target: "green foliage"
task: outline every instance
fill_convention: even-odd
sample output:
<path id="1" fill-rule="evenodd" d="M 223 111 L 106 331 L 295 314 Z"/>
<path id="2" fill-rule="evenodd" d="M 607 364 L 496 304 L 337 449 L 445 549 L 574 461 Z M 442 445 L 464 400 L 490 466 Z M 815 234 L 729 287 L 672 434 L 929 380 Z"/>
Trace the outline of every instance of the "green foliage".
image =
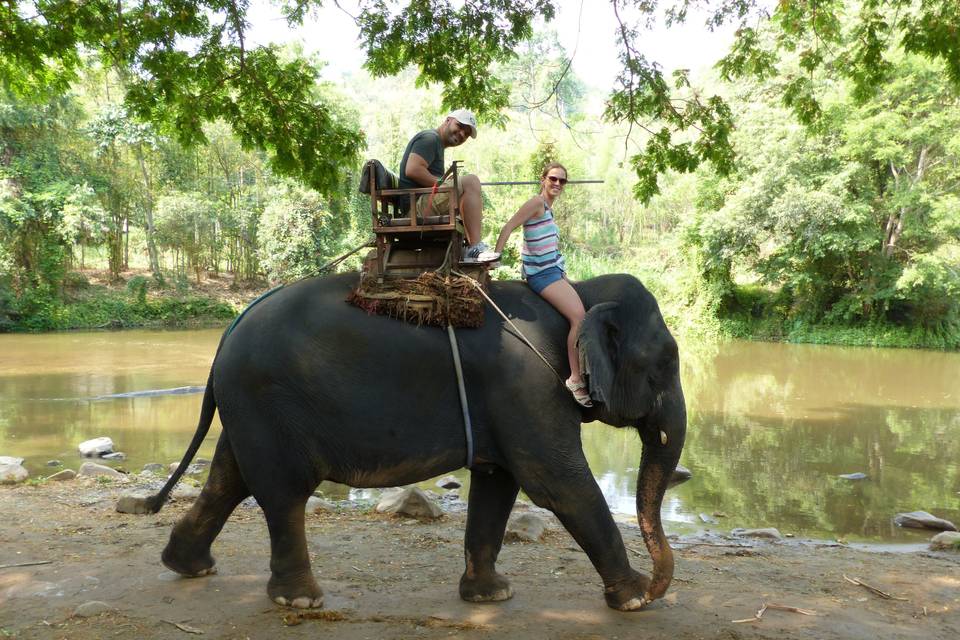
<path id="1" fill-rule="evenodd" d="M 81 51 L 96 51 L 105 67 L 116 69 L 126 77 L 124 103 L 128 112 L 176 136 L 186 146 L 206 141 L 202 124 L 222 118 L 229 122 L 245 147 L 267 149 L 275 172 L 296 176 L 325 193 L 334 189 L 346 168 L 354 164 L 363 140 L 355 125 L 343 116 L 336 104 L 316 91 L 317 67 L 300 57 L 287 58 L 274 46 L 247 47 L 244 38 L 247 3 L 225 3 L 218 0 L 166 0 L 143 5 L 97 0 L 80 3 L 68 0 L 8 4 L 0 6 L 0 24 L 4 25 L 4 37 L 0 42 L 0 84 L 23 96 L 36 97 L 66 90 L 85 63 Z"/>
<path id="2" fill-rule="evenodd" d="M 144 307 L 147 305 L 147 290 L 149 285 L 149 281 L 145 276 L 138 275 L 127 281 L 126 287 L 126 291 L 132 295 L 135 300 L 137 305 Z"/>
<path id="3" fill-rule="evenodd" d="M 509 61 L 519 43 L 532 35 L 532 21 L 539 16 L 550 21 L 556 12 L 551 0 L 486 0 L 455 5 L 449 0 L 414 1 L 398 11 L 383 0 L 368 0 L 361 3 L 359 22 L 368 57 L 366 66 L 375 77 L 396 74 L 412 63 L 419 68 L 418 87 L 433 82 L 443 83 L 442 105 L 448 110 L 465 106 L 472 107 L 483 121 L 503 124 L 501 110 L 508 104 L 509 90 L 499 78 L 487 72 L 492 63 Z"/>

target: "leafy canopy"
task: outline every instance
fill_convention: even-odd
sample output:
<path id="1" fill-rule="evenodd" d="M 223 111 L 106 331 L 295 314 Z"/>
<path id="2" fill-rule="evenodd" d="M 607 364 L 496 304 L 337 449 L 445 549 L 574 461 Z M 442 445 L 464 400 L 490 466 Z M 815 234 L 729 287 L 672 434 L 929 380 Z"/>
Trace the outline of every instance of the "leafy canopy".
<path id="1" fill-rule="evenodd" d="M 184 144 L 204 141 L 202 123 L 221 118 L 229 122 L 246 147 L 268 149 L 276 172 L 298 177 L 323 192 L 333 191 L 344 168 L 353 166 L 364 143 L 356 126 L 316 89 L 317 69 L 301 56 L 284 57 L 274 46 L 248 47 L 245 41 L 249 0 L 159 0 L 145 4 L 124 0 L 28 0 L 0 3 L 0 82 L 20 95 L 63 91 L 74 78 L 86 51 L 95 51 L 107 65 L 129 73 L 126 106 L 130 113 L 176 135 Z M 644 32 L 660 18 L 670 24 L 687 20 L 691 10 L 706 11 L 710 28 L 733 20 L 740 26 L 732 50 L 718 65 L 726 79 L 776 76 L 782 55 L 799 56 L 801 72 L 782 75 L 778 88 L 784 102 L 803 123 L 815 124 L 822 113 L 813 76 L 820 70 L 837 70 L 854 82 L 855 94 L 865 100 L 886 80 L 892 67 L 888 53 L 895 48 L 943 60 L 952 83 L 960 87 L 960 3 L 952 0 L 609 0 L 616 18 L 610 29 L 619 44 L 622 69 L 607 101 L 606 119 L 646 133 L 643 147 L 630 159 L 638 178 L 635 194 L 645 201 L 658 192 L 658 175 L 669 169 L 688 173 L 707 160 L 723 175 L 733 170 L 735 159 L 730 137 L 734 119 L 726 102 L 718 96 L 701 96 L 691 85 L 685 69 L 668 76 L 642 49 Z M 552 20 L 559 0 L 358 0 L 357 26 L 368 56 L 367 67 L 375 76 L 395 74 L 411 64 L 419 70 L 418 84 L 441 83 L 444 107 L 472 107 L 486 122 L 499 123 L 509 99 L 508 89 L 489 70 L 512 57 L 519 43 L 531 37 L 536 19 Z M 284 0 L 288 21 L 298 23 L 323 0 Z M 774 26 L 772 38 L 761 28 L 768 23 Z"/>

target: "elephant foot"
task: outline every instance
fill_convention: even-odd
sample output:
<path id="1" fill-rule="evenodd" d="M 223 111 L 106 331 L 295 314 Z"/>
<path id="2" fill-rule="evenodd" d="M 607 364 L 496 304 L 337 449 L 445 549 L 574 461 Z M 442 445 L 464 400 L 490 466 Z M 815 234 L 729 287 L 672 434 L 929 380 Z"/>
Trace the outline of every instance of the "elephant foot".
<path id="1" fill-rule="evenodd" d="M 461 578 L 459 588 L 460 597 L 464 600 L 470 602 L 498 602 L 510 599 L 513 594 L 508 580 L 503 576 L 495 572 L 489 576 L 482 577 L 476 576 L 471 578 L 464 574 Z"/>
<path id="2" fill-rule="evenodd" d="M 188 578 L 202 577 L 216 573 L 215 561 L 208 551 L 200 556 L 193 554 L 187 554 L 179 552 L 171 541 L 162 552 L 161 559 L 162 564 L 172 571 Z"/>
<path id="3" fill-rule="evenodd" d="M 312 575 L 308 573 L 306 578 L 281 580 L 271 577 L 267 589 L 268 596 L 278 605 L 301 609 L 320 608 L 323 604 L 324 599 L 322 590 L 316 582 Z"/>
<path id="4" fill-rule="evenodd" d="M 608 606 L 619 611 L 634 611 L 642 609 L 650 600 L 645 596 L 651 580 L 646 576 L 632 569 L 631 575 L 628 579 L 606 586 L 604 590 L 604 596 Z"/>

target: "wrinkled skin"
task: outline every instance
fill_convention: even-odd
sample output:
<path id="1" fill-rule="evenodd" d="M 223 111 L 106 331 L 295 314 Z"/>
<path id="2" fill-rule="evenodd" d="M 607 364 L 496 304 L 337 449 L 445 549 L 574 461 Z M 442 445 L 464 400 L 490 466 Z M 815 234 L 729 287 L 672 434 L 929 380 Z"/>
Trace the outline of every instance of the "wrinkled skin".
<path id="1" fill-rule="evenodd" d="M 188 577 L 214 572 L 210 546 L 237 503 L 252 494 L 264 511 L 271 540 L 269 596 L 280 605 L 320 607 L 323 595 L 311 571 L 304 529 L 305 502 L 322 480 L 358 487 L 389 487 L 425 480 L 464 466 L 466 451 L 461 409 L 447 332 L 365 313 L 343 302 L 357 278 L 353 274 L 297 282 L 254 305 L 222 342 L 212 368 L 198 430 L 180 468 L 185 470 L 217 409 L 224 426 L 204 489 L 190 511 L 176 524 L 161 558 L 166 566 Z M 665 326 L 653 296 L 633 277 L 615 274 L 575 284 L 588 312 L 580 336 L 596 407 L 581 410 L 548 367 L 488 307 L 483 328 L 457 330 L 476 445 L 465 538 L 465 570 L 458 585 L 462 599 L 477 602 L 505 600 L 513 595 L 508 581 L 495 567 L 509 513 L 520 488 L 538 505 L 552 511 L 582 547 L 601 576 L 608 606 L 632 611 L 665 594 L 673 574 L 673 557 L 659 521 L 662 498 L 683 446 L 686 422 L 676 345 Z M 594 420 L 638 430 L 643 443 L 637 490 L 638 520 L 655 567 L 651 578 L 631 569 L 622 539 L 581 449 L 580 423 Z M 564 378 L 568 375 L 565 351 L 566 320 L 521 282 L 494 282 L 491 296 Z M 145 510 L 157 511 L 180 476 L 176 473 L 161 492 L 145 501 Z"/>

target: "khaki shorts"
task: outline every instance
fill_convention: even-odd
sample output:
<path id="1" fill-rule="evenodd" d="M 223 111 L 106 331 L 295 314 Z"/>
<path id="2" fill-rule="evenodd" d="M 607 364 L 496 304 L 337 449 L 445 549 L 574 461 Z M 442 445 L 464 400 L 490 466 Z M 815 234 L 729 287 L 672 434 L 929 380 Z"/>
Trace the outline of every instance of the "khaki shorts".
<path id="1" fill-rule="evenodd" d="M 452 191 L 434 193 L 421 195 L 418 199 L 417 204 L 418 214 L 422 216 L 429 203 L 431 204 L 432 212 L 426 215 L 447 215 L 449 212 L 449 198 Z M 452 177 L 448 177 L 440 186 L 453 186 L 453 181 Z M 462 179 L 458 181 L 458 199 L 463 193 L 463 184 Z M 433 197 L 432 203 L 429 202 L 432 195 Z"/>

